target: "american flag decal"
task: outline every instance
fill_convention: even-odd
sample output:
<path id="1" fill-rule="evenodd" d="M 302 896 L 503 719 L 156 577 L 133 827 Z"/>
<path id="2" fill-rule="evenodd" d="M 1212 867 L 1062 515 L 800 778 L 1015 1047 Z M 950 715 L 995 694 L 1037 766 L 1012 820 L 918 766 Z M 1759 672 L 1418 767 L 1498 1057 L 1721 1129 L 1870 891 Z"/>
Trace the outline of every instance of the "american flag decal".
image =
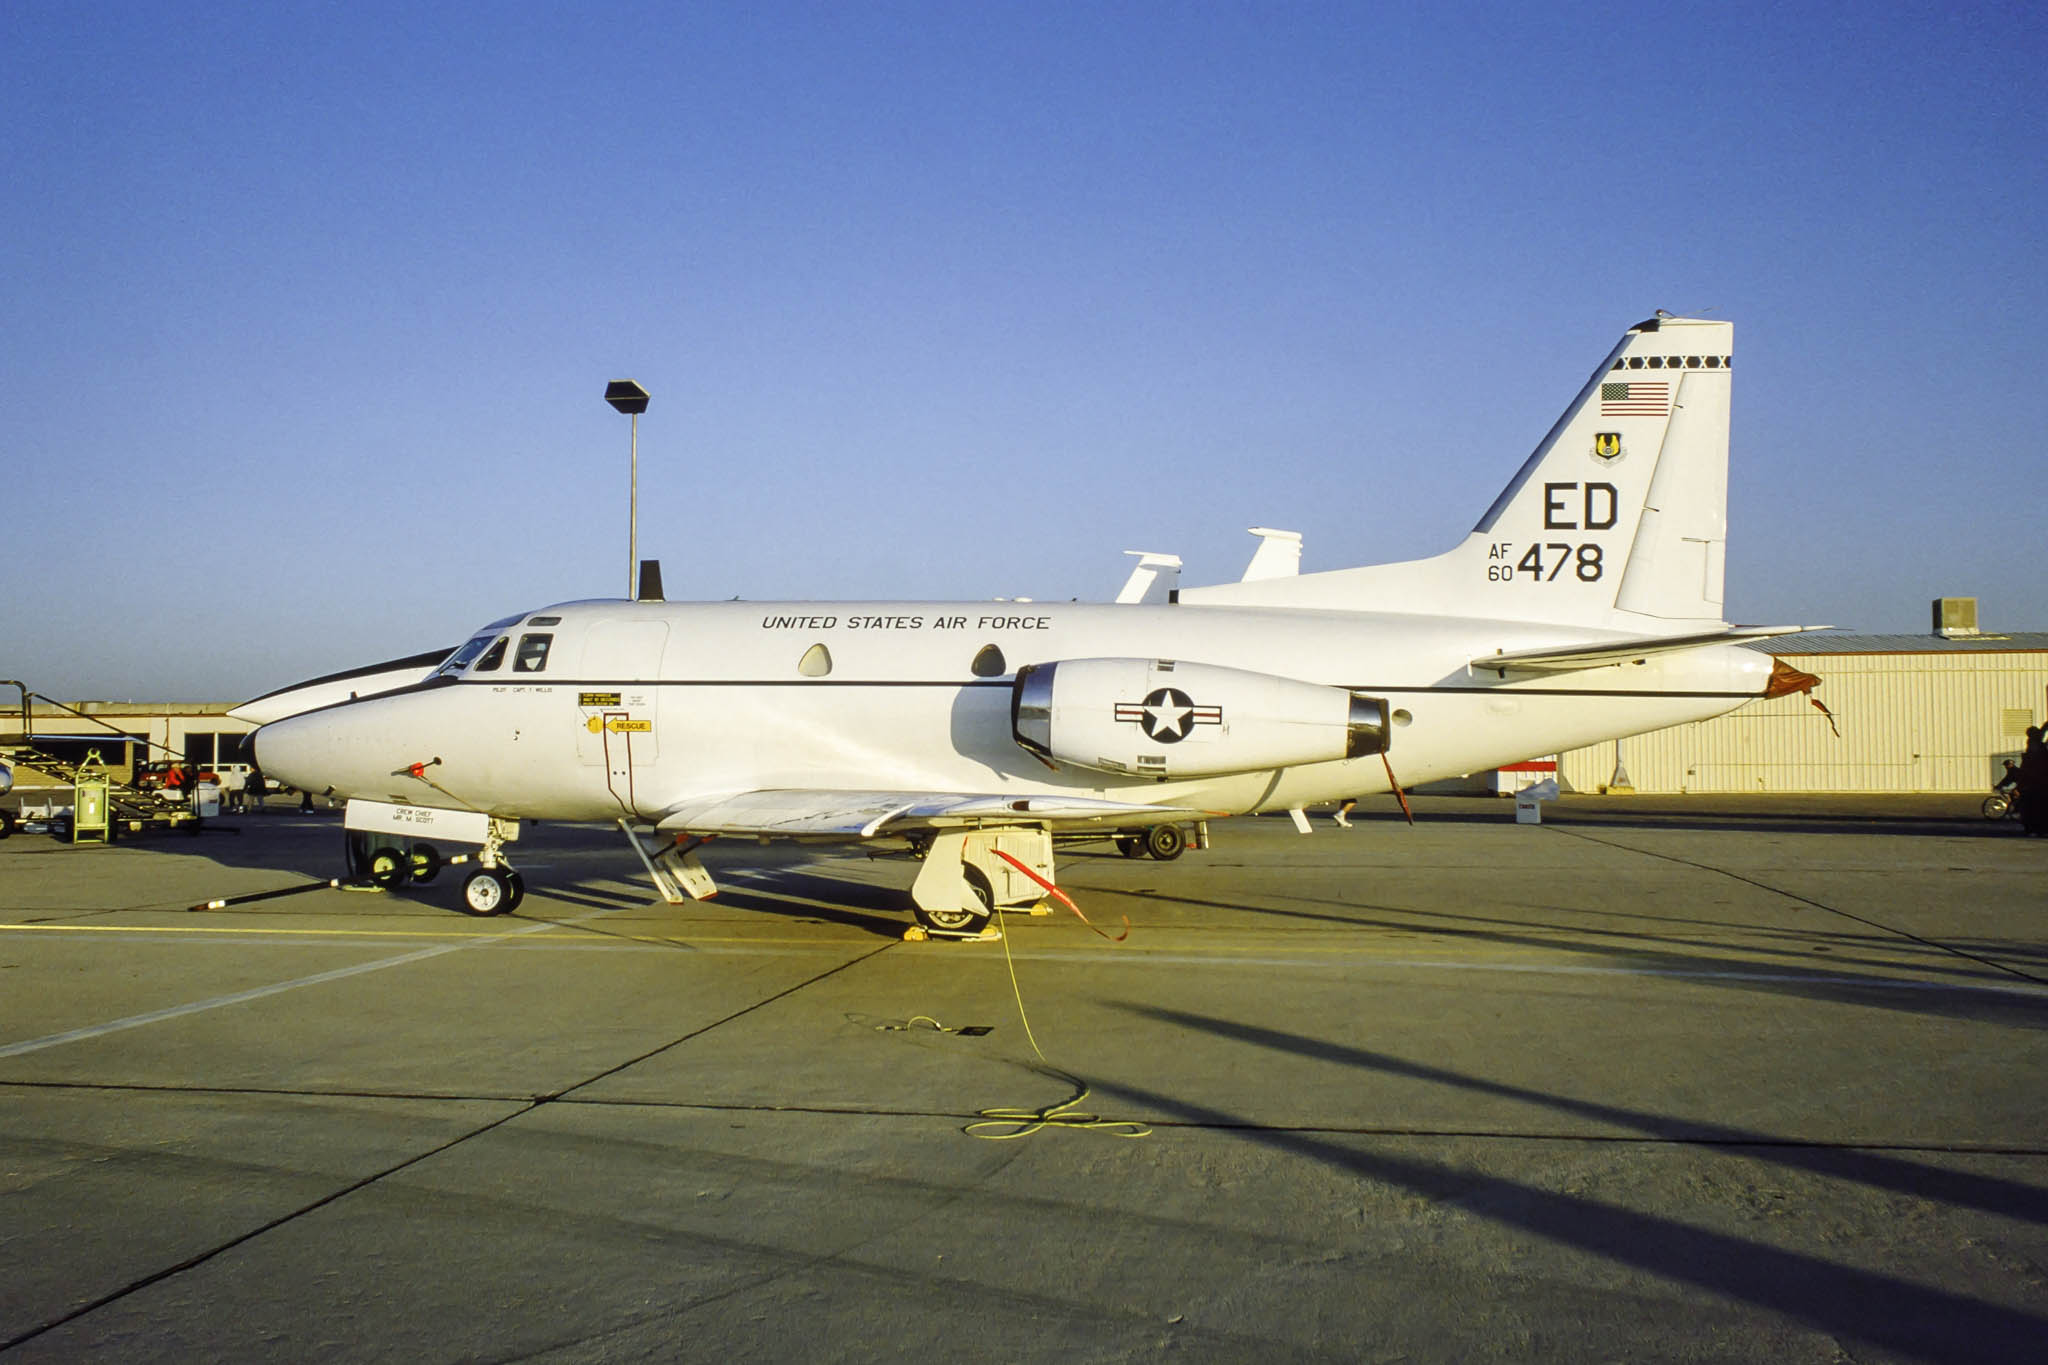
<path id="1" fill-rule="evenodd" d="M 1600 387 L 1600 415 L 1604 417 L 1623 416 L 1668 416 L 1670 401 L 1670 385 L 1668 381 L 1632 381 L 1602 383 Z"/>

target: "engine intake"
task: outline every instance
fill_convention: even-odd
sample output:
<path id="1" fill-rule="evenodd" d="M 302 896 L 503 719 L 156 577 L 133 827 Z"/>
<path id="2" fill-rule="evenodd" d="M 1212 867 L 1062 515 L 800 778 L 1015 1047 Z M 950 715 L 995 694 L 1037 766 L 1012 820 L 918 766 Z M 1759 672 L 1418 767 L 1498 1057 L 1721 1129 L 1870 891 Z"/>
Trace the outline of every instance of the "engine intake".
<path id="1" fill-rule="evenodd" d="M 1026 666 L 1018 671 L 1012 698 L 1013 735 L 1020 746 L 1055 762 L 1107 773 L 1165 778 L 1215 776 L 1309 763 L 1344 760 L 1384 752 L 1389 746 L 1389 703 L 1337 687 L 1221 666 L 1166 660 L 1112 658 L 1069 660 Z"/>

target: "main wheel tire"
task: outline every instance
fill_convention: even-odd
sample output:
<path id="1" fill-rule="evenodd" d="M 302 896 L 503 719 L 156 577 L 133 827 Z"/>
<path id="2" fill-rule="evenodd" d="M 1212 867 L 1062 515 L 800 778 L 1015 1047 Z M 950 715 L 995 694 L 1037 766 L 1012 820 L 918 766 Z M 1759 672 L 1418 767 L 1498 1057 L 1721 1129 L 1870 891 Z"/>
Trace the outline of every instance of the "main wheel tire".
<path id="1" fill-rule="evenodd" d="M 14 832 L 15 824 L 15 818 L 12 812 L 0 811 L 0 840 L 8 837 Z"/>
<path id="2" fill-rule="evenodd" d="M 1158 861 L 1171 861 L 1180 857 L 1186 846 L 1186 837 L 1181 827 L 1175 824 L 1168 823 L 1153 826 L 1145 833 L 1145 852 Z"/>
<path id="3" fill-rule="evenodd" d="M 463 879 L 461 900 L 463 909 L 468 913 L 479 916 L 493 916 L 504 913 L 511 908 L 512 894 L 510 880 L 504 871 L 494 868 L 478 868 Z"/>
<path id="4" fill-rule="evenodd" d="M 1117 850 L 1124 858 L 1137 859 L 1146 855 L 1146 843 L 1143 835 L 1137 834 L 1115 836 L 1114 844 Z"/>
<path id="5" fill-rule="evenodd" d="M 411 851 L 410 866 L 411 879 L 414 883 L 424 885 L 434 881 L 443 865 L 443 861 L 437 849 L 429 843 L 416 843 Z"/>
<path id="6" fill-rule="evenodd" d="M 396 848 L 387 846 L 378 848 L 371 853 L 368 860 L 368 876 L 373 883 L 388 890 L 402 887 L 411 877 L 410 859 Z"/>
<path id="7" fill-rule="evenodd" d="M 921 906 L 912 907 L 915 917 L 928 931 L 949 937 L 974 937 L 987 927 L 994 914 L 993 891 L 985 875 L 977 867 L 963 866 L 962 875 L 978 903 L 975 908 L 929 910 Z"/>
<path id="8" fill-rule="evenodd" d="M 504 868 L 503 872 L 509 888 L 509 899 L 505 908 L 507 912 L 517 909 L 523 902 L 526 892 L 523 876 L 516 869 Z"/>

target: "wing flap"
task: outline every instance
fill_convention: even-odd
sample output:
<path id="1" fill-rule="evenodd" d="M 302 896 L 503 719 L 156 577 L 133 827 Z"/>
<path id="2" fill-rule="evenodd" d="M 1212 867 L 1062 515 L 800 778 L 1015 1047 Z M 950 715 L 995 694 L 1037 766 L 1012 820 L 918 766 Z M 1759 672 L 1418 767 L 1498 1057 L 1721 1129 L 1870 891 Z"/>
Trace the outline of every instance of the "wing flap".
<path id="1" fill-rule="evenodd" d="M 1184 819 L 1205 819 L 1219 812 L 1076 797 L 892 791 L 836 791 L 790 788 L 729 793 L 685 800 L 667 809 L 656 824 L 663 831 L 790 837 L 862 839 L 941 826 L 1030 823 L 1054 827 L 1078 827 L 1113 823 L 1119 826 L 1149 825 Z"/>

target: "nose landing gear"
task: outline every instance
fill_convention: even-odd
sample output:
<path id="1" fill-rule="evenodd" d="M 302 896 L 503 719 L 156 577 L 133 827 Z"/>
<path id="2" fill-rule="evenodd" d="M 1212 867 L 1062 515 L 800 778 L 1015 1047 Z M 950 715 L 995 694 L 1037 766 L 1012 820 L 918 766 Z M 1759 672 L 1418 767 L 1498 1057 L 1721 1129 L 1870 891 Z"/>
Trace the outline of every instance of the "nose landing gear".
<path id="1" fill-rule="evenodd" d="M 459 839 L 474 837 L 484 845 L 478 853 L 444 857 L 434 844 L 392 830 L 381 824 L 372 829 L 345 829 L 345 862 L 348 875 L 359 887 L 366 882 L 382 890 L 397 890 L 409 884 L 425 885 L 435 880 L 443 867 L 475 863 L 461 878 L 458 904 L 465 913 L 481 916 L 501 915 L 517 908 L 526 894 L 522 876 L 504 860 L 503 846 L 517 837 L 517 822 L 478 814 L 461 818 L 474 821 L 474 832 L 466 825 L 457 830 L 443 831 Z M 446 812 L 436 812 L 443 824 L 455 824 Z M 354 802 L 350 805 L 372 806 L 376 803 Z"/>
<path id="2" fill-rule="evenodd" d="M 469 873 L 462 882 L 462 907 L 466 912 L 479 916 L 492 916 L 509 912 L 524 899 L 523 878 L 516 871 L 506 867 L 481 867 Z"/>
<path id="3" fill-rule="evenodd" d="M 492 818 L 489 822 L 483 847 L 477 856 L 480 866 L 463 878 L 461 904 L 466 913 L 482 916 L 491 916 L 512 911 L 523 901 L 525 891 L 523 877 L 503 860 L 502 847 L 509 837 L 516 837 L 517 822 Z"/>

